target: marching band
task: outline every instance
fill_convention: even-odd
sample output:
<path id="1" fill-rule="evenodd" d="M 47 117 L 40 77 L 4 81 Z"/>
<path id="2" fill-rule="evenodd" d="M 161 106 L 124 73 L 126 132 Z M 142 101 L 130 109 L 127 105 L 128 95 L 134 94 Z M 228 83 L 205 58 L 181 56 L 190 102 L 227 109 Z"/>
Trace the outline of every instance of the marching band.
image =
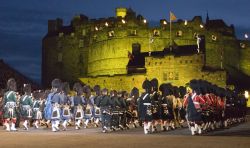
<path id="1" fill-rule="evenodd" d="M 7 88 L 5 92 L 0 95 L 2 98 L 2 104 L 0 110 L 2 113 L 4 126 L 6 131 L 17 131 L 16 127 L 22 122 L 23 129 L 28 131 L 32 125 L 34 130 L 44 126 L 51 129 L 54 132 L 67 130 L 69 126 L 75 126 L 75 130 L 80 130 L 81 128 L 96 127 L 101 127 L 103 133 L 134 128 L 142 126 L 145 134 L 155 133 L 172 130 L 179 128 L 188 127 L 192 135 L 199 135 L 221 128 L 228 128 L 233 125 L 244 122 L 246 114 L 246 99 L 236 90 L 232 90 L 219 87 L 204 80 L 192 80 L 184 86 L 176 87 L 169 83 L 165 83 L 158 86 L 158 79 L 146 80 L 143 82 L 142 87 L 145 91 L 140 96 L 139 89 L 133 88 L 130 93 L 125 91 L 109 90 L 105 88 L 101 89 L 98 84 L 92 88 L 87 85 L 83 85 L 78 82 L 73 85 L 73 94 L 70 90 L 69 84 L 58 79 L 54 79 L 51 84 L 52 86 L 51 90 L 43 91 L 40 90 L 31 92 L 31 86 L 28 84 L 24 84 L 22 97 L 16 90 L 16 81 L 12 78 L 7 81 Z"/>

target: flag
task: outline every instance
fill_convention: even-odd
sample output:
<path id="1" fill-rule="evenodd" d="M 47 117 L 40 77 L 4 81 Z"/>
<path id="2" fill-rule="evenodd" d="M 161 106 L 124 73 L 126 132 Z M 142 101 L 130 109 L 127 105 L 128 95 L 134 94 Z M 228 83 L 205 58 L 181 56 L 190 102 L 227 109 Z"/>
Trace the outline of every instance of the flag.
<path id="1" fill-rule="evenodd" d="M 170 21 L 175 21 L 177 19 L 175 15 L 170 11 Z"/>

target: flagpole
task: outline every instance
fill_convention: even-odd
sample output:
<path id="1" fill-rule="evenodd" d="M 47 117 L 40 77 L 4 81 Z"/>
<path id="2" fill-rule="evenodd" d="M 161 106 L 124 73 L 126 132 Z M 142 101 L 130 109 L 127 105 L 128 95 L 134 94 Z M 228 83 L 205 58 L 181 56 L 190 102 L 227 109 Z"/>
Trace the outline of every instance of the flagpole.
<path id="1" fill-rule="evenodd" d="M 170 17 L 169 16 L 170 22 L 170 46 L 172 46 L 171 35 L 171 10 L 169 15 Z"/>

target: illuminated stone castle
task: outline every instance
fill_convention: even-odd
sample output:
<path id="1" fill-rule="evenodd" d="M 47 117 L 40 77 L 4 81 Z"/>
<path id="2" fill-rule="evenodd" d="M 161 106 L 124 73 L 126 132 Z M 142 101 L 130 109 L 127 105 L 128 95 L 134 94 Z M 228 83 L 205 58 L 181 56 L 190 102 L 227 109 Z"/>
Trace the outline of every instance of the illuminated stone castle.
<path id="1" fill-rule="evenodd" d="M 250 76 L 250 45 L 249 41 L 238 40 L 235 36 L 234 27 L 226 25 L 223 20 L 211 20 L 207 17 L 205 24 L 200 16 L 196 16 L 191 20 L 179 20 L 172 22 L 170 38 L 170 23 L 164 19 L 160 20 L 158 27 L 149 27 L 147 20 L 142 15 L 138 15 L 131 9 L 121 8 L 117 8 L 115 17 L 95 19 L 91 19 L 83 15 L 75 16 L 72 20 L 70 26 L 63 26 L 63 21 L 59 19 L 48 21 L 48 34 L 43 38 L 42 57 L 42 83 L 44 87 L 50 86 L 51 80 L 57 77 L 65 81 L 72 83 L 77 80 L 81 81 L 92 86 L 98 84 L 102 87 L 129 90 L 135 86 L 140 89 L 143 81 L 147 79 L 157 78 L 160 84 L 164 82 L 179 86 L 187 83 L 192 79 L 205 79 L 220 86 L 224 86 L 240 76 L 245 77 Z M 197 51 L 197 36 L 199 39 L 200 52 Z"/>

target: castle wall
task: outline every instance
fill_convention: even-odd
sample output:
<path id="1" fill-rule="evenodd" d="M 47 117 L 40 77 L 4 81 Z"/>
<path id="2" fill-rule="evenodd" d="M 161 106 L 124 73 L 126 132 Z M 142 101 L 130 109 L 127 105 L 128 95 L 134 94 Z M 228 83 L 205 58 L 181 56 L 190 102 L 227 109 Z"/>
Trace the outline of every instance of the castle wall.
<path id="1" fill-rule="evenodd" d="M 126 75 L 104 76 L 99 77 L 79 78 L 82 82 L 91 86 L 92 87 L 95 85 L 99 85 L 103 88 L 105 87 L 109 89 L 123 90 L 130 91 L 133 87 L 137 87 L 142 92 L 142 83 L 146 78 L 150 80 L 154 78 L 158 78 L 159 84 L 166 83 L 170 83 L 176 86 L 183 86 L 191 80 L 194 79 L 203 79 L 222 87 L 225 87 L 226 83 L 226 71 L 218 71 L 214 72 L 202 71 L 202 68 L 204 64 L 204 55 L 200 54 L 201 55 L 184 56 L 180 57 L 170 56 L 166 56 L 162 58 L 151 57 L 147 57 L 145 66 L 147 70 L 146 74 Z"/>
<path id="2" fill-rule="evenodd" d="M 86 74 L 86 71 L 83 66 L 87 59 L 87 56 L 85 57 L 87 54 L 87 51 L 82 48 L 79 47 L 79 40 L 73 35 L 64 35 L 60 37 L 58 36 L 52 37 L 49 39 L 44 39 L 43 42 L 43 48 L 45 49 L 43 55 L 43 78 L 46 79 L 45 86 L 50 86 L 50 82 L 55 78 L 59 78 L 65 81 L 71 82 L 76 80 L 84 74 L 84 70 Z"/>
<path id="3" fill-rule="evenodd" d="M 146 76 L 150 79 L 157 78 L 160 84 L 163 83 L 171 83 L 174 85 L 178 86 L 182 86 L 189 82 L 190 80 L 195 79 L 203 79 L 223 87 L 226 85 L 226 72 L 224 71 L 217 71 L 211 72 L 203 70 L 202 71 L 204 64 L 204 55 L 202 54 L 198 54 L 200 55 L 184 56 L 178 57 L 169 55 L 162 58 L 147 57 L 146 60 L 146 64 L 145 66 L 147 70 Z"/>

